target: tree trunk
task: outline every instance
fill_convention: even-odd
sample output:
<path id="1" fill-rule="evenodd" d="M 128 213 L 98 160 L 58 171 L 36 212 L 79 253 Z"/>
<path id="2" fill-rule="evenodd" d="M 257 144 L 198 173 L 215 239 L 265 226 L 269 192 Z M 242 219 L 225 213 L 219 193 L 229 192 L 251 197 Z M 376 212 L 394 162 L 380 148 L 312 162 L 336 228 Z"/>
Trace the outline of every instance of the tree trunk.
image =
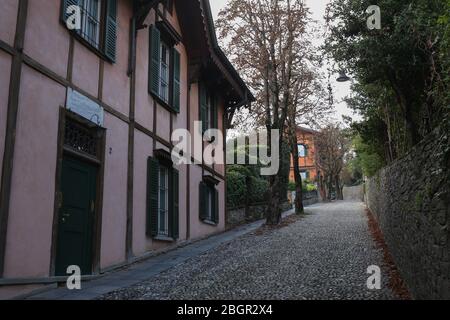
<path id="1" fill-rule="evenodd" d="M 338 175 L 336 175 L 335 178 L 336 197 L 337 200 L 344 200 L 343 195 L 343 191 L 340 184 L 340 179 Z"/>
<path id="2" fill-rule="evenodd" d="M 295 190 L 296 194 L 295 201 L 295 210 L 296 214 L 304 214 L 303 198 L 302 179 L 300 172 L 299 165 L 299 153 L 297 139 L 295 130 L 290 129 L 290 138 L 292 158 L 294 170 L 294 179 L 296 187 Z"/>
<path id="3" fill-rule="evenodd" d="M 412 114 L 412 107 L 409 103 L 405 114 L 405 125 L 407 130 L 410 134 L 410 145 L 411 147 L 416 145 L 420 140 L 419 133 L 417 127 L 414 122 Z"/>
<path id="4" fill-rule="evenodd" d="M 324 179 L 324 178 L 319 172 L 318 182 L 319 186 L 319 190 L 322 201 L 325 202 L 327 201 L 326 189 Z"/>
<path id="5" fill-rule="evenodd" d="M 277 173 L 277 175 L 271 176 L 269 179 L 270 184 L 269 189 L 269 194 L 268 205 L 266 213 L 266 225 L 278 225 L 281 221 L 280 191 L 280 177 Z"/>
<path id="6" fill-rule="evenodd" d="M 327 199 L 330 203 L 332 200 L 331 196 L 333 184 L 332 179 L 332 177 L 330 176 L 326 178 L 328 179 L 327 184 L 328 188 L 327 193 Z"/>
<path id="7" fill-rule="evenodd" d="M 420 140 L 419 136 L 418 127 L 415 123 L 413 118 L 412 111 L 413 106 L 408 97 L 403 91 L 401 87 L 397 84 L 397 76 L 396 78 L 395 73 L 391 70 L 388 74 L 388 78 L 393 88 L 397 98 L 397 102 L 398 102 L 401 108 L 406 130 L 408 134 L 408 141 L 409 147 L 416 145 Z"/>
<path id="8" fill-rule="evenodd" d="M 270 176 L 269 181 L 269 194 L 268 205 L 266 213 L 266 225 L 278 225 L 281 221 L 281 208 L 280 204 L 282 198 L 280 193 L 283 169 L 284 165 L 284 161 L 280 160 L 279 170 L 277 174 Z M 281 157 L 282 143 L 282 135 L 279 141 L 279 147 L 280 153 L 279 158 Z M 269 130 L 269 147 L 271 144 L 271 136 Z"/>

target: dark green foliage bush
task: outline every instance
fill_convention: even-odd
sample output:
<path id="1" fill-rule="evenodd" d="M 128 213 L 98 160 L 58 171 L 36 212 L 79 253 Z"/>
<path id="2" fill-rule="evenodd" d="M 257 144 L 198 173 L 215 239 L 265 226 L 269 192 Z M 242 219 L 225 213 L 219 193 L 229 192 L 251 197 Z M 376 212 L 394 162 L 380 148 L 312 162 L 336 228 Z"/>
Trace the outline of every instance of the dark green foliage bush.
<path id="1" fill-rule="evenodd" d="M 246 183 L 245 176 L 238 172 L 234 171 L 227 170 L 227 204 L 229 208 L 233 208 L 241 206 L 245 203 L 246 187 Z"/>
<path id="2" fill-rule="evenodd" d="M 254 171 L 249 166 L 235 165 L 227 167 L 227 204 L 229 208 L 233 208 L 240 207 L 245 205 L 246 197 L 248 194 L 249 198 L 250 204 L 260 203 L 265 201 L 267 198 L 268 187 L 269 185 L 267 180 L 254 174 Z M 249 176 L 249 191 L 247 188 L 246 177 Z"/>
<path id="3" fill-rule="evenodd" d="M 305 181 L 302 181 L 302 191 L 305 192 L 309 192 L 316 191 L 317 189 L 316 185 L 307 180 L 303 180 Z M 288 186 L 288 190 L 291 191 L 295 191 L 296 189 L 296 187 L 295 182 L 290 181 Z"/>

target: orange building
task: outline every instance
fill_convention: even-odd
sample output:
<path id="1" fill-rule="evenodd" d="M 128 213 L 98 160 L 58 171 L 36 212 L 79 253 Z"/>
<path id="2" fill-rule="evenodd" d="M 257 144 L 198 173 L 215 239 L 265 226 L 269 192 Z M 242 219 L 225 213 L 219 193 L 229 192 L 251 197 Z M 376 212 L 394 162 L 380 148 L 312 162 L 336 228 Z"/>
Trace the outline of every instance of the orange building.
<path id="1" fill-rule="evenodd" d="M 318 170 L 315 163 L 315 153 L 314 136 L 316 133 L 316 131 L 306 128 L 302 127 L 297 127 L 297 140 L 299 148 L 299 160 L 298 165 L 300 169 L 302 180 L 316 181 L 317 173 Z M 291 156 L 291 163 L 289 179 L 290 181 L 294 181 L 294 166 L 293 161 Z"/>

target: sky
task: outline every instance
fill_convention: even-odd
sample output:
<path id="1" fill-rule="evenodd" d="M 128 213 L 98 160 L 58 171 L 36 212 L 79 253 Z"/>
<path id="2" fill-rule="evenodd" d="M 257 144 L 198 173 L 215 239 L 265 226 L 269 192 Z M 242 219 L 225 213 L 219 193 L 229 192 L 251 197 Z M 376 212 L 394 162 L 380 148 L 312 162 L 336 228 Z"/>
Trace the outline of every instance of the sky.
<path id="1" fill-rule="evenodd" d="M 343 83 L 339 83 L 334 81 L 333 85 L 334 95 L 336 106 L 336 113 L 334 117 L 336 121 L 342 121 L 342 115 L 350 116 L 355 119 L 355 118 L 359 118 L 347 106 L 343 99 L 347 96 L 349 96 L 351 91 L 350 88 L 351 82 Z M 312 15 L 312 19 L 316 20 L 322 25 L 324 25 L 324 19 L 326 4 L 330 2 L 330 0 L 306 0 L 306 5 L 310 8 Z M 216 19 L 219 11 L 226 6 L 228 0 L 210 0 L 210 2 L 214 18 Z M 318 45 L 323 41 L 323 39 L 319 39 Z M 337 73 L 334 78 L 338 77 Z"/>

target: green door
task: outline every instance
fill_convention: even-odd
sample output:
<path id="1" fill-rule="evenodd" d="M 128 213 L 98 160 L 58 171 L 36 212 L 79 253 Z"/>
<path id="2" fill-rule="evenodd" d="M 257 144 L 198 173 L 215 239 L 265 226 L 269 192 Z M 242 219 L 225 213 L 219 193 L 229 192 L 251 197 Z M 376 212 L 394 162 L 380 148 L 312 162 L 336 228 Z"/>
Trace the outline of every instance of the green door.
<path id="1" fill-rule="evenodd" d="M 82 274 L 87 275 L 92 273 L 93 231 L 96 197 L 97 167 L 83 162 L 70 157 L 65 156 L 63 160 L 61 182 L 62 205 L 59 211 L 58 236 L 56 258 L 56 276 L 66 276 L 67 267 L 71 265 L 76 265 L 81 268 Z"/>

